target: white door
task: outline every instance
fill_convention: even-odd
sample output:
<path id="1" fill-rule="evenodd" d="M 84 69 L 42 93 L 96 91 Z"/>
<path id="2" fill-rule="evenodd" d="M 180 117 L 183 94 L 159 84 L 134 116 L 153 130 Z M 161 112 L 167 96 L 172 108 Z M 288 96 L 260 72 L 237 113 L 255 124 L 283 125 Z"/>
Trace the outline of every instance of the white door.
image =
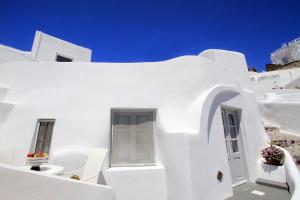
<path id="1" fill-rule="evenodd" d="M 232 182 L 233 185 L 235 186 L 245 182 L 246 180 L 245 174 L 245 170 L 243 154 L 243 150 L 240 133 L 238 114 L 238 112 L 236 111 L 226 109 L 222 109 L 222 116 L 224 128 L 224 133 L 226 146 L 228 155 L 228 159 L 230 167 Z"/>

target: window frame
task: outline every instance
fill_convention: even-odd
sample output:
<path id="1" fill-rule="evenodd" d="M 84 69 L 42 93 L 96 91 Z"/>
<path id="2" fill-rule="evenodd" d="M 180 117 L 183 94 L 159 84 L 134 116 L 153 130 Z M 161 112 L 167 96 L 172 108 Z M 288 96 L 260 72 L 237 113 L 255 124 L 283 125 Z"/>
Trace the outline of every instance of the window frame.
<path id="1" fill-rule="evenodd" d="M 156 121 L 157 109 L 153 108 L 128 108 L 115 108 L 111 109 L 110 128 L 110 152 L 109 167 L 130 167 L 149 166 L 154 166 L 157 164 L 156 159 Z M 131 163 L 116 164 L 112 163 L 112 159 L 113 143 L 113 125 L 115 114 L 115 113 L 119 113 L 117 112 L 134 112 L 136 113 L 141 112 L 139 113 L 148 112 L 152 112 L 153 118 L 153 133 L 152 137 L 153 141 L 153 162 L 147 163 L 135 163 L 129 164 Z"/>
<path id="2" fill-rule="evenodd" d="M 38 119 L 37 122 L 37 124 L 35 132 L 35 140 L 33 148 L 33 153 L 38 153 L 36 152 L 38 140 L 40 127 L 41 122 L 53 122 L 53 127 L 51 135 L 51 140 L 50 142 L 48 155 L 50 155 L 51 149 L 52 140 L 54 131 L 55 121 L 57 120 L 53 119 Z"/>

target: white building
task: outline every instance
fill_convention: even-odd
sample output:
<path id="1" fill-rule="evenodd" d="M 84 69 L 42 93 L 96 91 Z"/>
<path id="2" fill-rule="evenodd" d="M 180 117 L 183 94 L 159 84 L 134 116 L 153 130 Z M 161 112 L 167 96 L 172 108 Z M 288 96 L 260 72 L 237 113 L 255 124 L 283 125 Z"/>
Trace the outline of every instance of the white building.
<path id="1" fill-rule="evenodd" d="M 260 150 L 266 146 L 269 140 L 262 125 L 254 93 L 252 92 L 245 57 L 239 53 L 221 50 L 207 50 L 195 56 L 184 56 L 160 62 L 136 63 L 109 63 L 71 62 L 65 63 L 53 62 L 58 54 L 76 61 L 90 61 L 91 51 L 48 36 L 36 34 L 42 41 L 40 48 L 35 48 L 39 40 L 35 38 L 34 47 L 30 57 L 43 62 L 15 62 L 12 55 L 1 54 L 0 75 L 0 147 L 14 150 L 12 164 L 16 166 L 24 166 L 27 152 L 38 151 L 49 152 L 50 163 L 61 165 L 68 171 L 84 165 L 88 151 L 94 147 L 106 148 L 110 150 L 102 171 L 103 177 L 108 186 L 81 183 L 51 176 L 43 176 L 0 165 L 0 194 L 5 195 L 6 199 L 31 199 L 29 188 L 38 187 L 35 193 L 51 199 L 77 200 L 82 199 L 99 199 L 110 200 L 112 190 L 117 200 L 214 200 L 225 199 L 233 195 L 233 186 L 248 182 L 254 182 L 262 176 L 260 161 Z M 295 200 L 299 194 L 298 172 L 289 169 L 292 162 L 285 161 L 290 165 L 286 167 L 286 176 L 280 178 L 290 185 Z M 223 173 L 222 180 L 217 180 L 217 174 Z M 17 181 L 19 190 L 16 194 L 15 185 Z M 40 140 L 41 135 L 47 137 Z"/>
<path id="2" fill-rule="evenodd" d="M 299 82 L 300 76 L 300 68 L 292 68 L 290 69 L 278 70 L 266 72 L 260 72 L 258 73 L 254 72 L 250 72 L 250 80 L 254 91 L 259 92 L 263 92 L 272 90 L 277 89 L 293 89 L 300 88 L 300 80 Z"/>
<path id="3" fill-rule="evenodd" d="M 261 115 L 266 125 L 271 126 L 278 127 L 282 132 L 295 134 L 300 135 L 300 126 L 299 122 L 295 119 L 300 118 L 299 112 L 300 108 L 300 68 L 292 68 L 290 69 L 278 70 L 267 72 L 259 72 L 261 73 L 250 72 L 250 79 L 252 88 L 256 95 L 257 100 L 259 105 Z"/>
<path id="4" fill-rule="evenodd" d="M 300 38 L 298 38 L 290 42 L 283 44 L 282 47 L 272 53 L 271 54 L 271 60 L 273 64 L 286 64 L 291 62 L 294 61 L 300 60 Z"/>
<path id="5" fill-rule="evenodd" d="M 91 58 L 92 50 L 67 42 L 46 34 L 39 31 L 36 32 L 31 52 L 23 51 L 10 47 L 5 46 L 0 44 L 0 63 L 17 62 L 56 62 L 54 61 L 63 62 L 90 62 Z"/>

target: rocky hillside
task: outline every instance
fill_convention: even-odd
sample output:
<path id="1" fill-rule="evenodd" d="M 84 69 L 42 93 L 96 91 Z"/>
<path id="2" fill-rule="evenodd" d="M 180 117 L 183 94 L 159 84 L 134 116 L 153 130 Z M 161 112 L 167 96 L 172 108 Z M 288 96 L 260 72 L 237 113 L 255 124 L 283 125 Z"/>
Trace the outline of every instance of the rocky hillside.
<path id="1" fill-rule="evenodd" d="M 277 128 L 273 127 L 267 127 L 265 128 L 271 140 L 274 145 L 280 146 L 288 150 L 294 158 L 295 162 L 300 170 L 300 137 L 298 136 L 287 134 L 281 133 Z"/>

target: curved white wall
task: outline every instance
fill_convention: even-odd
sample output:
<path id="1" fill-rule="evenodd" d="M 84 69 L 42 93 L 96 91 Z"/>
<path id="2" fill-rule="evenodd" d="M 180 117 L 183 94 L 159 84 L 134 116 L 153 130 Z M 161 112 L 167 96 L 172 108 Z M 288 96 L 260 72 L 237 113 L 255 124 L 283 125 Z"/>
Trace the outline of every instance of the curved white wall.
<path id="1" fill-rule="evenodd" d="M 289 191 L 290 191 L 292 197 L 291 200 L 296 200 L 300 199 L 300 175 L 299 170 L 295 164 L 295 163 L 292 157 L 288 151 L 283 148 L 279 147 L 277 147 L 283 150 L 285 154 L 285 160 L 284 165 L 286 173 L 286 180 L 289 187 Z"/>
<path id="2" fill-rule="evenodd" d="M 205 199 L 220 199 L 229 197 L 232 193 L 231 181 L 223 133 L 223 128 L 220 110 L 220 105 L 224 105 L 242 109 L 243 140 L 249 181 L 254 181 L 257 175 L 254 166 L 259 155 L 259 151 L 266 143 L 268 139 L 261 125 L 254 95 L 249 90 L 250 86 L 246 63 L 243 55 L 233 52 L 214 50 L 209 50 L 198 56 L 185 56 L 162 62 L 117 64 L 107 63 L 38 63 L 22 64 L 14 63 L 0 65 L 0 85 L 4 85 L 10 88 L 4 101 L 17 103 L 4 123 L 0 124 L 0 145 L 5 145 L 15 149 L 16 155 L 14 163 L 19 166 L 25 164 L 25 156 L 29 150 L 33 140 L 37 119 L 42 118 L 56 118 L 50 156 L 57 155 L 66 149 L 87 149 L 93 147 L 100 147 L 109 148 L 110 140 L 110 108 L 157 108 L 156 135 L 157 140 L 156 151 L 157 165 L 164 168 L 144 169 L 140 171 L 139 182 L 129 182 L 124 179 L 135 178 L 136 174 L 122 171 L 107 169 L 103 170 L 107 183 L 111 184 L 116 191 L 118 199 L 129 194 L 123 191 L 133 192 L 133 189 L 146 188 L 150 185 L 162 185 L 163 189 L 155 187 L 148 191 L 143 190 L 145 200 L 154 200 L 152 193 L 160 194 L 156 199 L 188 200 Z M 216 176 L 217 170 L 222 170 L 225 174 L 223 182 L 218 183 Z M 238 96 L 232 96 L 230 90 L 221 87 L 225 85 L 229 86 Z M 211 123 L 210 129 L 203 128 L 203 123 Z M 166 179 L 154 178 L 154 174 L 161 174 Z M 209 108 L 204 109 L 207 101 L 213 101 Z M 211 94 L 217 86 L 220 91 Z M 214 192 L 207 192 L 214 187 Z M 213 55 L 209 58 L 206 53 Z M 129 170 L 138 170 L 134 167 Z M 211 121 L 206 121 L 208 116 Z"/>

